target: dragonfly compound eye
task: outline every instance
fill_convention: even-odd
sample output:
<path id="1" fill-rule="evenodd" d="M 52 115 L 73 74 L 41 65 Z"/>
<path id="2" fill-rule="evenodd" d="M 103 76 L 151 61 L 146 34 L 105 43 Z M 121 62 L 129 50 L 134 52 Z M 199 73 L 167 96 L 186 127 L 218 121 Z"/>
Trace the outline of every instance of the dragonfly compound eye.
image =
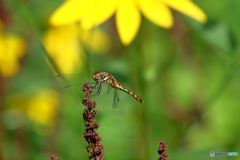
<path id="1" fill-rule="evenodd" d="M 92 75 L 93 80 L 96 81 L 100 79 L 100 73 L 98 72 L 94 72 Z"/>

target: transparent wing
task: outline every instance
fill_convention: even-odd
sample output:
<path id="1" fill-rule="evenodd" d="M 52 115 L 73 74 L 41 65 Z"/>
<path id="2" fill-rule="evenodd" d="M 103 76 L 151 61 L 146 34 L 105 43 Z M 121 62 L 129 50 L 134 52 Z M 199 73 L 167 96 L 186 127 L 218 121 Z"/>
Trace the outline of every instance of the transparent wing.
<path id="1" fill-rule="evenodd" d="M 78 84 L 74 85 L 70 85 L 65 87 L 60 90 L 61 92 L 67 94 L 72 95 L 76 95 L 83 94 L 83 93 L 82 89 L 84 84 Z"/>
<path id="2" fill-rule="evenodd" d="M 107 90 L 107 94 L 111 92 L 112 88 L 111 84 L 108 84 Z"/>
<path id="3" fill-rule="evenodd" d="M 118 105 L 119 101 L 118 92 L 117 94 L 117 90 L 118 89 L 114 88 L 114 95 L 113 106 L 111 106 L 115 109 Z"/>
<path id="4" fill-rule="evenodd" d="M 78 74 L 60 74 L 62 75 L 58 75 L 53 78 L 53 82 L 54 84 L 59 86 L 61 87 L 65 87 L 71 85 L 81 84 L 85 84 L 88 81 L 92 81 L 91 76 L 92 75 L 83 75 L 85 76 Z"/>
<path id="5" fill-rule="evenodd" d="M 57 76 L 53 78 L 53 83 L 56 85 L 62 87 L 61 92 L 68 94 L 73 94 L 71 95 L 80 94 L 82 93 L 83 84 L 84 85 L 87 81 L 91 80 L 91 75 L 89 79 L 88 76 L 82 76 L 79 74 L 64 74 L 60 75 L 57 75 Z M 96 82 L 92 82 L 90 83 L 94 83 Z"/>

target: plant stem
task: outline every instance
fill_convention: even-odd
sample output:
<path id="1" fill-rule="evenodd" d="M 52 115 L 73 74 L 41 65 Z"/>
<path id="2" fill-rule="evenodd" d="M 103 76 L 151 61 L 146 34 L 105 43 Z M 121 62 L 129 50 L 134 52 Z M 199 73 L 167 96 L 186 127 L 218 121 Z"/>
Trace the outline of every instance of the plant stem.
<path id="1" fill-rule="evenodd" d="M 36 34 L 36 38 L 41 46 L 42 47 L 44 56 L 45 56 L 51 65 L 51 66 L 55 71 L 55 72 L 59 74 L 60 73 L 53 60 L 49 55 L 44 46 L 42 42 L 42 35 L 40 31 L 40 26 L 34 18 L 33 15 L 29 9 L 25 1 L 23 0 L 18 0 L 20 8 L 22 9 L 22 11 L 24 14 L 26 18 L 27 23 L 30 24 L 30 25 L 35 33 Z"/>

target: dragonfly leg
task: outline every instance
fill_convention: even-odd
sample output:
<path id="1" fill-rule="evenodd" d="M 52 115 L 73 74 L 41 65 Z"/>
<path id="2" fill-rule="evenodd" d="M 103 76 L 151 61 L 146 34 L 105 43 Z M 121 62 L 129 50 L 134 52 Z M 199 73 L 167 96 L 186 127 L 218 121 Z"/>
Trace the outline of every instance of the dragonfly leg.
<path id="1" fill-rule="evenodd" d="M 91 95 L 91 98 L 97 96 L 101 94 L 101 90 L 102 86 L 103 85 L 99 84 L 98 90 L 96 94 Z"/>
<path id="2" fill-rule="evenodd" d="M 97 81 L 96 84 L 94 86 L 90 86 L 90 88 L 92 88 L 97 89 L 99 84 Z"/>

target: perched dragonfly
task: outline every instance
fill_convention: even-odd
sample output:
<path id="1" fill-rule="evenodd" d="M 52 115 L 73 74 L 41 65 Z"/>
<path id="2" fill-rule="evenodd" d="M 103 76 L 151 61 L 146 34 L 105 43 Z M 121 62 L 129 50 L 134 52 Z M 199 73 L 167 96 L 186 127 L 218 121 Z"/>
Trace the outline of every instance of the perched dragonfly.
<path id="1" fill-rule="evenodd" d="M 118 90 L 116 89 L 121 90 L 131 95 L 132 96 L 141 103 L 143 103 L 142 99 L 138 96 L 132 92 L 125 88 L 121 85 L 119 83 L 112 75 L 106 72 L 101 72 L 103 73 L 98 72 L 94 72 L 92 75 L 92 79 L 96 82 L 90 82 L 90 84 L 94 84 L 95 85 L 90 87 L 93 89 L 97 89 L 97 91 L 95 94 L 91 95 L 91 98 L 97 96 L 101 94 L 102 88 L 102 84 L 108 84 L 107 93 L 110 93 L 111 89 L 114 88 L 114 93 L 113 108 L 116 108 L 118 105 L 119 99 L 117 91 Z M 77 74 L 65 74 L 61 75 L 58 75 L 54 78 L 53 83 L 61 87 L 63 87 L 64 92 L 72 94 L 73 92 L 77 93 L 76 92 L 80 93 L 81 91 L 81 84 L 79 83 L 80 81 L 83 77 Z"/>

